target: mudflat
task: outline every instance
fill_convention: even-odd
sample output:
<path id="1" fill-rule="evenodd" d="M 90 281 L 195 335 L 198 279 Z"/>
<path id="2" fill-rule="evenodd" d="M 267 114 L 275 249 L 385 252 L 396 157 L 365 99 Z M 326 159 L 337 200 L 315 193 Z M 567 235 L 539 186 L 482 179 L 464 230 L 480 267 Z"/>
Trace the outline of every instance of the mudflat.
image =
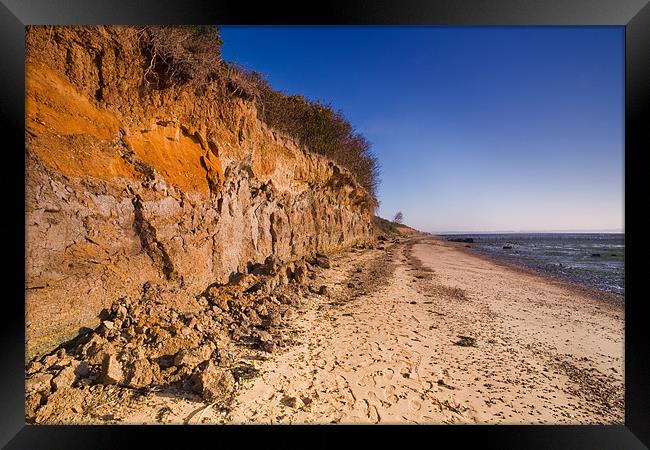
<path id="1" fill-rule="evenodd" d="M 319 274 L 319 281 L 328 286 L 328 295 L 316 295 L 303 305 L 288 325 L 296 335 L 295 344 L 284 351 L 259 360 L 250 359 L 257 375 L 243 382 L 228 412 L 218 412 L 187 400 L 150 396 L 131 406 L 120 422 L 147 423 L 162 406 L 169 411 L 168 421 L 236 423 L 403 423 L 622 424 L 624 420 L 624 309 L 622 304 L 607 302 L 563 284 L 470 254 L 460 246 L 428 237 L 412 237 L 381 249 L 345 252 L 332 257 L 332 268 Z"/>

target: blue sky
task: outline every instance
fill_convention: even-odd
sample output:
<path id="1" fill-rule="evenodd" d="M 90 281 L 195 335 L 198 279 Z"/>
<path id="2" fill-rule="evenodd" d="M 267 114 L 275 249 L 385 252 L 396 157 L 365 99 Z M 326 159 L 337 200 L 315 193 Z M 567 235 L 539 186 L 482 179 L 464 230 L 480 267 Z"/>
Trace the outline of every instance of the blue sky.
<path id="1" fill-rule="evenodd" d="M 265 74 L 274 89 L 326 102 L 343 111 L 354 127 L 368 138 L 382 166 L 378 215 L 389 218 L 401 209 L 408 224 L 425 231 L 517 231 L 622 230 L 624 193 L 624 27 L 247 27 L 221 27 L 224 58 Z"/>

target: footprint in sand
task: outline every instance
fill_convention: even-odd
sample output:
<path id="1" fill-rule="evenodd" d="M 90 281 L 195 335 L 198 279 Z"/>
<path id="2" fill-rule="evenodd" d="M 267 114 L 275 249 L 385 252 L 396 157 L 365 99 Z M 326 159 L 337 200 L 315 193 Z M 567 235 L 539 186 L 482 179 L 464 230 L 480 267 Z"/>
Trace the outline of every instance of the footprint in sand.
<path id="1" fill-rule="evenodd" d="M 419 411 L 422 407 L 422 403 L 420 400 L 413 398 L 409 401 L 409 409 L 413 411 Z"/>
<path id="2" fill-rule="evenodd" d="M 415 374 L 411 369 L 410 367 L 403 367 L 400 371 L 401 376 L 406 379 L 409 379 L 414 378 Z"/>
<path id="3" fill-rule="evenodd" d="M 383 408 L 388 408 L 392 406 L 392 404 L 386 401 L 379 398 L 376 393 L 372 391 L 368 391 L 367 394 L 368 400 L 369 398 L 372 402 L 381 404 Z"/>
<path id="4" fill-rule="evenodd" d="M 393 404 L 399 400 L 395 394 L 396 387 L 392 385 L 388 385 L 384 390 L 384 397 L 389 403 Z"/>
<path id="5" fill-rule="evenodd" d="M 379 423 L 380 419 L 379 413 L 378 412 L 375 406 L 370 404 L 367 400 L 365 400 L 367 407 L 367 417 L 369 418 L 371 422 L 375 424 Z"/>
<path id="6" fill-rule="evenodd" d="M 362 378 L 357 381 L 357 385 L 364 387 L 375 387 L 376 383 L 373 376 L 370 374 L 365 374 Z"/>

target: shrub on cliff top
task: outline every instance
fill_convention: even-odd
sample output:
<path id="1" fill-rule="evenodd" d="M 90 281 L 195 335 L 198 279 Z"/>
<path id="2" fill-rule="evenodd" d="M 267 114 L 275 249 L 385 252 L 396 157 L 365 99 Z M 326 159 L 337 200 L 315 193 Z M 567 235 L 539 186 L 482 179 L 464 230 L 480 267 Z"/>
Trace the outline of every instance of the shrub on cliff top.
<path id="1" fill-rule="evenodd" d="M 217 28 L 212 26 L 148 26 L 137 29 L 137 37 L 140 47 L 148 62 L 144 75 L 144 80 L 146 84 L 157 89 L 163 89 L 174 84 L 182 84 L 190 82 L 196 85 L 200 85 L 217 76 L 220 68 L 222 42 Z"/>
<path id="2" fill-rule="evenodd" d="M 223 61 L 221 57 L 222 40 L 216 27 L 208 26 L 148 26 L 137 29 L 138 42 L 147 62 L 144 74 L 145 85 L 155 89 L 164 89 L 172 85 L 191 83 L 197 88 L 215 81 L 224 95 L 241 97 L 255 102 L 259 118 L 269 126 L 290 136 L 312 152 L 328 157 L 349 170 L 374 199 L 379 179 L 379 163 L 370 150 L 370 144 L 363 135 L 355 131 L 340 111 L 335 111 L 331 106 L 296 95 L 289 96 L 273 89 L 264 77 L 258 72 L 244 70 L 235 64 Z"/>
<path id="3" fill-rule="evenodd" d="M 260 119 L 273 128 L 285 133 L 313 152 L 326 156 L 351 171 L 361 185 L 374 197 L 379 179 L 379 163 L 370 150 L 370 144 L 364 136 L 354 130 L 341 111 L 335 111 L 331 106 L 307 99 L 299 95 L 288 96 L 273 89 L 261 74 L 253 72 L 250 76 L 256 81 L 259 92 L 259 100 L 257 104 Z"/>

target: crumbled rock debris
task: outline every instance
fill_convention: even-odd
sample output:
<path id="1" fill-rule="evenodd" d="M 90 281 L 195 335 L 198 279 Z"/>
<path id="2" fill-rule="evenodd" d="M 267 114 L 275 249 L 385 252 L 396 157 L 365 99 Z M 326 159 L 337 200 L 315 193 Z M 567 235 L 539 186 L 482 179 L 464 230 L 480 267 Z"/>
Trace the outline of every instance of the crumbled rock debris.
<path id="1" fill-rule="evenodd" d="M 223 408 L 229 406 L 239 381 L 256 370 L 235 366 L 236 357 L 229 352 L 230 344 L 260 351 L 266 355 L 294 343 L 291 334 L 283 331 L 284 323 L 292 314 L 292 310 L 309 300 L 309 295 L 329 295 L 327 286 L 309 289 L 307 284 L 310 274 L 330 266 L 329 257 L 319 254 L 298 261 L 282 264 L 272 257 L 252 268 L 249 273 L 236 275 L 229 284 L 212 285 L 194 299 L 189 298 L 195 313 L 187 313 L 188 308 L 180 308 L 167 299 L 174 297 L 174 288 L 148 282 L 143 285 L 139 298 L 120 298 L 100 314 L 101 321 L 98 327 L 68 342 L 49 354 L 29 362 L 26 367 L 26 401 L 27 421 L 31 423 L 71 423 L 83 415 L 95 417 L 98 422 L 117 420 L 114 414 L 102 414 L 96 411 L 111 402 L 125 402 L 136 398 L 144 392 L 170 386 Z M 100 398 L 106 400 L 97 406 Z"/>

